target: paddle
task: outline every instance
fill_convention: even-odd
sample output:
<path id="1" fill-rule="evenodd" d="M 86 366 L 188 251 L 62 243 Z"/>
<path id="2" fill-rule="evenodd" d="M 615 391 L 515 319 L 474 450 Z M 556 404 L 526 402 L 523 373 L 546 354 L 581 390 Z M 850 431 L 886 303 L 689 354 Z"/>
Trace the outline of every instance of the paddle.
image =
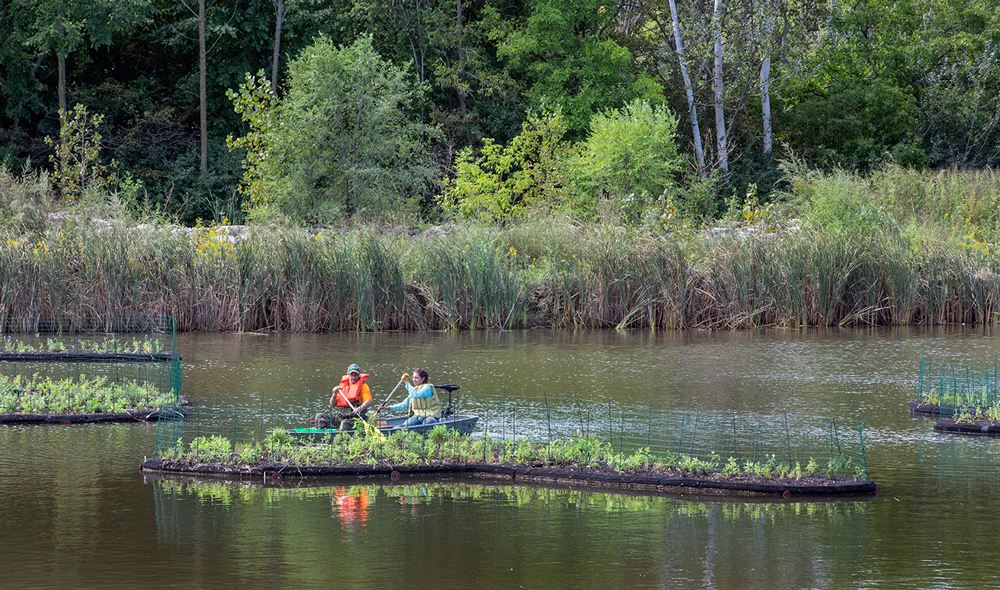
<path id="1" fill-rule="evenodd" d="M 377 419 L 379 408 L 385 404 L 403 382 L 402 378 L 381 404 L 375 408 L 369 419 L 361 421 L 367 435 L 370 436 L 375 437 L 381 442 L 387 440 L 385 436 L 377 426 Z M 345 402 L 346 400 L 350 406 L 350 401 L 345 397 Z M 404 373 L 404 377 L 409 375 Z M 354 407 L 352 404 L 352 410 Z"/>
<path id="2" fill-rule="evenodd" d="M 380 407 L 385 405 L 399 387 L 403 382 L 402 377 L 401 379 L 385 399 L 379 406 Z M 408 377 L 409 375 L 408 373 L 404 373 L 403 377 Z"/>
<path id="3" fill-rule="evenodd" d="M 343 391 L 344 390 L 339 388 L 338 393 L 344 400 L 352 410 L 352 412 L 356 412 L 356 408 L 346 396 Z M 312 421 L 313 424 L 317 421 Z"/>
<path id="4" fill-rule="evenodd" d="M 375 437 L 380 441 L 383 442 L 387 439 L 376 426 L 375 423 L 375 419 L 377 415 L 377 409 L 368 420 L 363 419 L 359 414 L 357 419 L 360 421 L 367 435 Z M 351 408 L 354 413 L 357 409 L 345 395 L 342 389 L 338 391 L 338 392 Z"/>

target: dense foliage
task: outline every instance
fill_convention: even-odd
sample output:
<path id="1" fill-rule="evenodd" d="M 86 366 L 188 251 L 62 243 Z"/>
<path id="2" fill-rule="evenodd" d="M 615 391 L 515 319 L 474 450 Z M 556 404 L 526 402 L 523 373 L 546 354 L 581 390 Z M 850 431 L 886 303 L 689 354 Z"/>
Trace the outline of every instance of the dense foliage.
<path id="1" fill-rule="evenodd" d="M 159 391 L 151 385 L 132 381 L 117 383 L 108 381 L 106 377 L 89 378 L 84 375 L 76 380 L 70 379 L 54 380 L 50 378 L 41 378 L 36 375 L 30 379 L 23 376 L 0 376 L 0 413 L 22 414 L 64 414 L 120 412 L 161 408 L 176 405 L 176 393 Z"/>
<path id="2" fill-rule="evenodd" d="M 891 163 L 918 168 L 991 167 L 1000 162 L 1000 62 L 1000 18 L 996 0 L 865 0 L 851 4 L 777 0 L 704 3 L 651 0 L 613 4 L 594 0 L 106 0 L 9 0 L 0 4 L 0 165 L 33 183 L 51 173 L 53 193 L 34 197 L 151 212 L 181 221 L 255 219 L 313 225 L 355 218 L 393 221 L 454 215 L 506 221 L 537 208 L 630 225 L 660 226 L 675 212 L 693 218 L 710 218 L 752 200 L 766 204 L 784 189 L 774 160 L 788 148 L 812 167 L 872 173 Z M 33 211 L 22 203 L 8 223 L 34 225 Z"/>

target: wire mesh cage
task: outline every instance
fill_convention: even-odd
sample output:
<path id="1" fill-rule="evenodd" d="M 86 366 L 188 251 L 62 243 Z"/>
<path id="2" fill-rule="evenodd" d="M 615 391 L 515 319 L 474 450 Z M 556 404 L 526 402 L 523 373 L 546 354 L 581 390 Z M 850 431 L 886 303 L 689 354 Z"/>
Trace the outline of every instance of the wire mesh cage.
<path id="1" fill-rule="evenodd" d="M 827 418 L 723 412 L 673 411 L 627 408 L 616 404 L 561 398 L 556 402 L 544 394 L 540 396 L 501 396 L 481 408 L 475 437 L 503 444 L 533 443 L 543 449 L 559 441 L 595 441 L 624 457 L 637 454 L 664 462 L 699 461 L 710 468 L 723 469 L 728 465 L 739 471 L 778 471 L 786 473 L 823 473 L 830 476 L 867 477 L 867 463 L 862 422 Z M 273 431 L 304 426 L 306 408 L 277 408 L 262 401 L 260 405 L 200 406 L 189 408 L 187 420 L 158 423 L 154 455 L 212 439 L 226 447 L 223 451 L 237 455 L 248 446 L 263 450 Z M 286 395 L 282 398 L 304 399 L 306 395 Z M 331 444 L 331 437 L 319 444 Z M 270 460 L 279 461 L 281 457 L 271 456 Z"/>
<path id="2" fill-rule="evenodd" d="M 20 316 L 16 315 L 0 316 L 0 334 L 16 334 L 71 335 L 104 333 L 124 334 L 129 333 L 167 335 L 173 336 L 172 349 L 176 346 L 176 320 L 171 316 L 164 315 L 142 316 L 73 316 L 61 315 L 57 316 L 35 315 Z"/>
<path id="3" fill-rule="evenodd" d="M 579 400 L 562 400 L 555 402 L 544 395 L 540 397 L 503 397 L 501 403 L 488 410 L 479 427 L 490 436 L 503 440 L 524 437 L 544 443 L 580 436 L 590 437 L 610 445 L 618 453 L 623 455 L 641 453 L 663 459 L 681 456 L 717 465 L 733 461 L 740 466 L 772 464 L 794 468 L 797 463 L 803 468 L 811 464 L 825 472 L 840 475 L 868 474 L 862 422 L 831 418 L 738 413 L 734 412 L 669 411 L 647 408 L 622 407 L 612 402 L 602 403 Z"/>
<path id="4" fill-rule="evenodd" d="M 923 403 L 939 406 L 941 416 L 952 416 L 959 412 L 966 411 L 981 412 L 998 404 L 998 369 L 997 362 L 987 363 L 950 362 L 921 359 L 918 382 L 918 400 Z"/>
<path id="5" fill-rule="evenodd" d="M 7 315 L 0 318 L 0 374 L 7 377 L 46 378 L 55 380 L 103 377 L 114 383 L 134 382 L 151 385 L 161 391 L 174 393 L 175 400 L 179 400 L 182 382 L 181 358 L 177 350 L 177 324 L 172 316 L 107 317 L 71 317 L 19 316 Z"/>

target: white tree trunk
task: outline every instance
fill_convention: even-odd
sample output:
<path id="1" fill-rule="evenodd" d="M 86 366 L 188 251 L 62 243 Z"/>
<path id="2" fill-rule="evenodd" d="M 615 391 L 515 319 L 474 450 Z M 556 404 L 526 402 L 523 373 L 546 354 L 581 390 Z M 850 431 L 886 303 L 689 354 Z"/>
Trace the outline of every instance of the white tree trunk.
<path id="1" fill-rule="evenodd" d="M 287 12 L 284 6 L 284 0 L 274 0 L 276 19 L 272 61 L 271 86 L 271 93 L 276 95 L 280 60 L 280 47 L 283 22 Z"/>
<path id="2" fill-rule="evenodd" d="M 770 101 L 769 94 L 770 56 L 766 55 L 763 59 L 760 72 L 760 80 L 761 102 L 763 130 L 763 151 L 765 155 L 770 155 L 772 151 L 772 131 Z"/>
<path id="3" fill-rule="evenodd" d="M 463 122 L 467 120 L 467 108 L 466 91 L 464 90 L 465 66 L 464 52 L 462 47 L 463 39 L 463 9 L 462 0 L 456 0 L 456 22 L 458 45 L 457 57 L 460 71 L 459 80 L 459 87 L 457 90 L 457 95 L 460 107 L 461 119 Z"/>
<path id="4" fill-rule="evenodd" d="M 696 162 L 699 174 L 703 177 L 705 173 L 704 156 L 698 120 L 697 109 L 694 97 L 693 88 L 688 71 L 684 54 L 683 43 L 675 0 L 668 0 L 671 12 L 675 44 L 689 108 L 689 118 L 692 129 Z"/>
<path id="5" fill-rule="evenodd" d="M 713 15 L 715 67 L 714 75 L 715 98 L 714 102 L 718 157 L 719 165 L 724 172 L 728 172 L 728 155 L 726 131 L 726 126 L 723 103 L 724 97 L 723 70 L 721 6 L 723 0 L 715 0 Z"/>
<path id="6" fill-rule="evenodd" d="M 67 112 L 66 83 L 66 58 L 64 54 L 60 52 L 57 52 L 57 64 L 58 74 L 57 91 L 60 117 Z"/>
<path id="7" fill-rule="evenodd" d="M 66 57 L 61 48 L 56 50 L 57 60 L 58 77 L 57 84 L 57 92 L 59 107 L 59 115 L 63 116 L 67 109 L 66 90 Z M 61 3 L 58 11 L 59 25 L 59 35 L 61 41 L 65 36 L 65 28 L 63 20 L 63 7 Z"/>
<path id="8" fill-rule="evenodd" d="M 763 143 L 763 152 L 766 156 L 770 156 L 772 152 L 772 128 L 770 102 L 770 93 L 771 45 L 771 35 L 773 22 L 769 4 L 764 2 L 763 16 L 764 20 L 764 41 L 761 45 L 763 53 L 760 71 L 760 84 Z"/>
<path id="9" fill-rule="evenodd" d="M 205 25 L 206 15 L 205 0 L 199 0 L 198 26 L 199 36 L 199 90 L 200 112 L 200 122 L 201 174 L 207 174 L 208 170 L 207 139 L 207 79 L 206 40 Z"/>

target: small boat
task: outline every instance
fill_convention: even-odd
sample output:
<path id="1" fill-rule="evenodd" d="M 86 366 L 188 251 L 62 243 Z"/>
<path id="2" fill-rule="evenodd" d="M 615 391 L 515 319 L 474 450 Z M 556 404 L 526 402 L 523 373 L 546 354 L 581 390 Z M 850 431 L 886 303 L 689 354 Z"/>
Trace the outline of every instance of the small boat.
<path id="1" fill-rule="evenodd" d="M 432 424 L 421 424 L 409 427 L 403 426 L 408 417 L 400 417 L 384 419 L 376 418 L 376 426 L 384 435 L 403 430 L 413 431 L 425 435 L 436 427 L 440 425 L 463 434 L 468 434 L 472 432 L 478 420 L 478 416 L 455 415 L 452 406 L 452 393 L 458 390 L 460 386 L 455 384 L 447 384 L 443 385 L 436 385 L 435 388 L 447 394 L 447 400 L 441 399 L 444 408 L 442 412 L 443 418 Z M 328 435 L 332 435 L 343 432 L 337 429 L 305 428 L 296 428 L 289 431 L 290 435 L 297 438 L 309 440 L 320 440 Z M 354 430 L 342 431 L 347 434 L 354 434 Z"/>
<path id="2" fill-rule="evenodd" d="M 422 424 L 408 427 L 404 426 L 407 417 L 400 417 L 385 419 L 377 419 L 376 425 L 383 434 L 388 434 L 404 430 L 409 430 L 425 435 L 436 427 L 442 425 L 449 429 L 453 429 L 463 434 L 468 434 L 472 432 L 478 420 L 478 416 L 466 416 L 452 414 L 432 424 Z M 314 440 L 321 440 L 328 435 L 334 435 L 342 432 L 337 429 L 303 428 L 296 428 L 289 431 L 290 435 L 301 439 Z M 343 431 L 344 434 L 354 434 L 354 430 Z"/>

